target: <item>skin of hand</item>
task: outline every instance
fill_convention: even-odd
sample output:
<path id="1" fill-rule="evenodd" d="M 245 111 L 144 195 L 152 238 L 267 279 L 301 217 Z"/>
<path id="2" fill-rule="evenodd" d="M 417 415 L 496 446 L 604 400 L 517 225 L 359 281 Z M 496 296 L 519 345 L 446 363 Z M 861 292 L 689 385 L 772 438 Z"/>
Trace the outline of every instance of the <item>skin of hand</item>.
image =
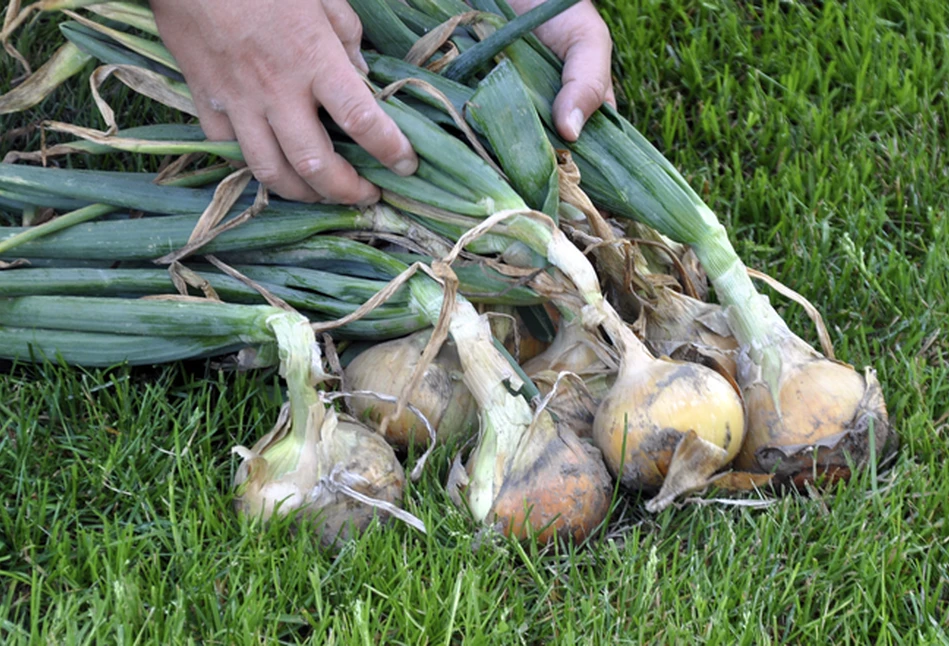
<path id="1" fill-rule="evenodd" d="M 566 141 L 575 141 L 588 118 L 604 103 L 617 107 L 611 79 L 611 64 L 612 42 L 608 28 L 590 0 L 582 0 L 538 28 L 535 32 L 539 39 L 556 53 L 564 62 L 562 78 L 563 85 L 554 102 L 553 115 L 558 132 Z M 519 15 L 540 4 L 544 0 L 508 0 L 511 6 Z"/>
<path id="2" fill-rule="evenodd" d="M 318 118 L 318 108 L 323 108 L 338 126 L 379 161 L 400 175 L 411 175 L 419 162 L 407 138 L 381 109 L 356 70 L 368 71 L 360 52 L 361 24 L 346 0 L 150 0 L 162 38 L 180 66 L 191 90 L 203 131 L 212 140 L 238 140 L 246 162 L 260 182 L 284 198 L 300 201 L 369 204 L 379 199 L 379 191 L 333 150 L 330 138 Z"/>

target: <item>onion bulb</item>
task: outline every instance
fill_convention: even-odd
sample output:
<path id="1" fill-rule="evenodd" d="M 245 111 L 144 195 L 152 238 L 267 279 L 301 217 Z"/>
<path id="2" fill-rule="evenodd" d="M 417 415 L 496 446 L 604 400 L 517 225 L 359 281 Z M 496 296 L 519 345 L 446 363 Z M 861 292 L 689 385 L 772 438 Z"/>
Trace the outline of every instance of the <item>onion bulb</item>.
<path id="1" fill-rule="evenodd" d="M 295 512 L 297 521 L 313 530 L 325 545 L 346 539 L 365 529 L 375 516 L 384 518 L 388 512 L 399 513 L 397 507 L 406 477 L 393 451 L 378 435 L 353 420 L 339 417 L 322 402 L 314 384 L 326 377 L 320 364 L 320 355 L 312 329 L 303 317 L 288 313 L 273 317 L 269 323 L 277 339 L 280 358 L 281 373 L 287 381 L 289 397 L 274 428 L 249 449 L 239 446 L 233 450 L 244 459 L 234 475 L 235 506 L 239 514 L 267 520 L 275 514 L 282 516 Z"/>
<path id="2" fill-rule="evenodd" d="M 453 342 L 447 341 L 424 373 L 408 402 L 421 412 L 436 431 L 437 442 L 466 437 L 476 426 L 477 406 L 462 378 L 463 370 Z M 353 391 L 369 391 L 395 397 L 400 395 L 418 363 L 431 336 L 431 328 L 398 339 L 376 344 L 359 354 L 345 369 L 346 386 Z M 409 408 L 405 408 L 399 417 L 390 419 L 385 430 L 385 439 L 397 449 L 406 449 L 412 442 L 417 446 L 428 446 L 429 436 L 425 426 Z M 357 418 L 364 420 L 378 431 L 383 419 L 395 411 L 396 404 L 365 396 L 354 396 L 351 401 L 352 409 Z"/>
<path id="3" fill-rule="evenodd" d="M 871 457 L 871 439 L 874 443 L 877 456 L 881 456 L 889 434 L 889 422 L 881 390 L 872 369 L 861 374 L 848 365 L 826 358 L 784 327 L 784 336 L 767 348 L 768 359 L 758 362 L 749 361 L 747 352 L 740 355 L 739 375 L 748 408 L 748 434 L 736 461 L 737 468 L 775 474 L 777 482 L 798 485 L 821 478 L 832 480 L 850 477 L 851 468 L 866 465 Z M 770 375 L 762 366 L 778 366 Z"/>
<path id="4" fill-rule="evenodd" d="M 481 431 L 477 445 L 469 457 L 467 467 L 453 470 L 448 489 L 458 503 L 462 497 L 477 522 L 499 526 L 505 534 L 522 539 L 531 537 L 543 544 L 557 537 L 581 540 L 603 521 L 608 510 L 611 490 L 609 476 L 598 450 L 579 441 L 569 428 L 558 425 L 546 410 L 535 412 L 525 398 L 514 393 L 518 380 L 513 368 L 493 348 L 488 323 L 484 318 L 456 316 L 452 318 L 451 331 L 465 369 L 465 379 L 481 410 Z"/>
<path id="5" fill-rule="evenodd" d="M 744 416 L 742 400 L 735 386 L 722 375 L 700 364 L 653 357 L 641 346 L 628 342 L 615 382 L 597 410 L 593 430 L 594 441 L 603 453 L 607 466 L 627 488 L 651 491 L 663 488 L 659 495 L 670 500 L 678 493 L 681 483 L 666 480 L 678 444 L 692 431 L 707 449 L 707 460 L 695 462 L 692 468 L 701 470 L 700 476 L 706 478 L 732 460 L 738 452 L 744 435 Z"/>

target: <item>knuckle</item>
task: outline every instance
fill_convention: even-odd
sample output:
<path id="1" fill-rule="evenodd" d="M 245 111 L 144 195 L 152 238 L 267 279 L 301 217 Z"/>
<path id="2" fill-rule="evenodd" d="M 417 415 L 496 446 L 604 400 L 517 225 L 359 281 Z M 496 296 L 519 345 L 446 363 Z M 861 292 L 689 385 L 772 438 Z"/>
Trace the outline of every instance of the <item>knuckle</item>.
<path id="1" fill-rule="evenodd" d="M 291 163 L 294 170 L 300 177 L 309 178 L 317 177 L 326 172 L 328 164 L 322 156 L 314 154 L 308 154 L 304 153 L 291 159 Z"/>
<path id="2" fill-rule="evenodd" d="M 342 118 L 339 124 L 342 129 L 348 134 L 355 139 L 366 136 L 371 133 L 376 126 L 378 122 L 376 106 L 360 102 L 351 105 L 344 109 Z"/>
<path id="3" fill-rule="evenodd" d="M 597 77 L 589 80 L 589 86 L 591 91 L 598 99 L 603 100 L 607 96 L 610 85 L 605 78 Z"/>
<path id="4" fill-rule="evenodd" d="M 280 183 L 281 175 L 277 168 L 268 166 L 258 167 L 253 169 L 253 173 L 257 180 L 269 188 L 274 188 Z"/>

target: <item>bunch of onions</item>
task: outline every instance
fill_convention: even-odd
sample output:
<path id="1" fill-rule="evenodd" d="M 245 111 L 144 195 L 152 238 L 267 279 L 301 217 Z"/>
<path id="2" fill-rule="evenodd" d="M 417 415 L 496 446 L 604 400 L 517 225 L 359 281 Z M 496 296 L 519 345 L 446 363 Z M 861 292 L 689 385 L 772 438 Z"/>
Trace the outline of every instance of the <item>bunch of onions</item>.
<path id="1" fill-rule="evenodd" d="M 544 122 L 549 140 L 558 148 L 569 149 L 583 176 L 582 186 L 597 205 L 615 215 L 640 220 L 667 237 L 691 247 L 705 271 L 728 315 L 730 326 L 742 349 L 737 360 L 738 380 L 749 409 L 748 444 L 740 463 L 748 468 L 776 474 L 778 480 L 813 480 L 829 473 L 847 475 L 838 465 L 848 461 L 861 467 L 873 453 L 872 446 L 882 447 L 889 435 L 889 424 L 878 382 L 870 368 L 862 374 L 818 354 L 792 332 L 769 303 L 757 293 L 716 216 L 675 169 L 629 122 L 607 106 L 589 118 L 577 142 L 566 143 L 555 134 L 551 107 L 561 84 L 561 68 L 555 57 L 533 38 L 504 42 L 504 60 L 513 64 L 528 90 L 528 99 Z M 470 100 L 472 91 L 464 86 L 420 71 L 415 73 L 441 88 L 457 104 Z M 380 56 L 370 63 L 375 77 L 389 82 L 409 72 L 398 62 Z M 446 66 L 443 73 L 453 79 L 467 79 L 481 68 L 467 52 Z M 498 0 L 475 0 L 476 7 L 496 13 L 495 24 L 503 24 L 514 15 Z M 385 39 L 368 35 L 382 52 L 389 45 Z M 522 96 L 511 95 L 508 102 L 521 108 Z M 808 402 L 832 401 L 835 405 L 811 407 Z M 457 11 L 438 3 L 442 13 L 452 14 Z M 509 134 L 508 142 L 518 141 L 521 133 Z M 495 149 L 503 142 L 492 140 Z"/>
<path id="2" fill-rule="evenodd" d="M 689 245 L 696 254 L 728 316 L 730 327 L 741 347 L 737 362 L 738 379 L 748 411 L 747 440 L 739 462 L 741 467 L 776 475 L 776 481 L 810 482 L 828 475 L 847 476 L 843 464 L 863 465 L 888 440 L 889 426 L 885 404 L 872 368 L 862 373 L 822 356 L 792 332 L 767 300 L 756 291 L 742 262 L 713 212 L 675 169 L 632 125 L 608 107 L 591 116 L 577 142 L 568 144 L 554 135 L 550 109 L 560 85 L 560 71 L 550 58 L 522 40 L 504 50 L 530 90 L 530 98 L 546 123 L 551 139 L 571 151 L 583 175 L 583 186 L 594 202 L 616 215 L 640 220 L 671 239 Z"/>
<path id="3" fill-rule="evenodd" d="M 480 428 L 478 443 L 468 460 L 466 469 L 456 470 L 450 489 L 457 501 L 468 508 L 477 522 L 499 527 L 509 535 L 546 542 L 558 537 L 581 539 L 602 522 L 609 505 L 611 491 L 609 475 L 598 452 L 580 443 L 566 426 L 557 424 L 547 411 L 537 411 L 520 391 L 530 388 L 513 364 L 499 352 L 486 315 L 480 315 L 467 299 L 458 294 L 447 317 L 447 328 L 462 368 L 462 381 L 477 405 Z M 329 262 L 346 257 L 370 264 L 374 269 L 398 276 L 407 276 L 411 268 L 396 257 L 353 240 L 315 240 L 284 250 L 257 252 L 242 258 L 271 263 L 291 262 L 305 267 L 310 261 Z M 406 280 L 411 303 L 438 329 L 446 305 L 444 287 L 426 275 L 415 274 Z M 553 493 L 558 491 L 572 491 L 569 500 Z M 565 459 L 571 468 L 561 468 Z M 419 351 L 408 349 L 409 356 Z M 331 246 L 333 254 L 325 253 Z"/>
<path id="4" fill-rule="evenodd" d="M 444 131 L 398 105 L 388 110 L 412 142 L 422 159 L 447 176 L 491 200 L 487 214 L 497 221 L 504 217 L 504 234 L 523 244 L 560 271 L 570 286 L 569 291 L 579 296 L 582 313 L 568 297 L 553 295 L 568 317 L 578 317 L 589 330 L 603 330 L 619 360 L 618 379 L 600 406 L 593 436 L 609 467 L 629 488 L 654 490 L 663 484 L 674 452 L 665 449 L 692 432 L 710 447 L 701 470 L 706 476 L 724 467 L 736 453 L 744 432 L 741 397 L 726 379 L 702 365 L 680 362 L 675 364 L 675 381 L 692 390 L 664 399 L 659 395 L 670 375 L 670 362 L 653 357 L 622 320 L 600 291 L 598 276 L 589 261 L 550 221 L 530 209 L 521 194 L 531 196 L 535 207 L 556 211 L 559 179 L 556 157 L 545 137 L 542 122 L 532 108 L 528 92 L 512 65 L 503 60 L 480 82 L 467 111 L 493 149 L 512 185 L 508 184 L 480 158 L 460 142 L 446 137 Z M 431 203 L 419 208 L 417 194 L 401 194 L 398 178 L 384 169 L 366 168 L 374 181 L 385 188 L 386 199 L 427 219 L 437 219 L 441 213 Z M 645 415 L 628 416 L 622 402 L 653 402 L 658 396 L 660 405 L 647 407 Z M 673 496 L 696 486 L 669 481 L 666 492 Z M 452 185 L 445 179 L 439 182 L 444 194 Z M 467 213 L 476 214 L 478 204 L 470 204 Z M 365 161 L 353 155 L 349 159 L 358 165 Z M 452 163 L 443 161 L 449 149 Z M 457 194 L 454 201 L 462 203 L 464 195 Z M 647 469 L 639 463 L 656 465 Z M 473 230 L 485 228 L 489 222 Z"/>

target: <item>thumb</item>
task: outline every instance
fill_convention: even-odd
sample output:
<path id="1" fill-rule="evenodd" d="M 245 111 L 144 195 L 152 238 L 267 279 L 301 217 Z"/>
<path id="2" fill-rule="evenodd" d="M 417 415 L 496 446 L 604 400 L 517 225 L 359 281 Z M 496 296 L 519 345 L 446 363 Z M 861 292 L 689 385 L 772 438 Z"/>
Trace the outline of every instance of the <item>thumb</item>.
<path id="1" fill-rule="evenodd" d="M 596 37 L 592 34 L 585 34 L 583 38 L 576 41 L 564 54 L 563 85 L 554 102 L 553 109 L 554 122 L 560 135 L 568 141 L 576 141 L 586 120 L 605 102 L 615 104 L 610 74 L 610 64 L 612 44 L 604 25 L 604 33 L 602 37 Z"/>

